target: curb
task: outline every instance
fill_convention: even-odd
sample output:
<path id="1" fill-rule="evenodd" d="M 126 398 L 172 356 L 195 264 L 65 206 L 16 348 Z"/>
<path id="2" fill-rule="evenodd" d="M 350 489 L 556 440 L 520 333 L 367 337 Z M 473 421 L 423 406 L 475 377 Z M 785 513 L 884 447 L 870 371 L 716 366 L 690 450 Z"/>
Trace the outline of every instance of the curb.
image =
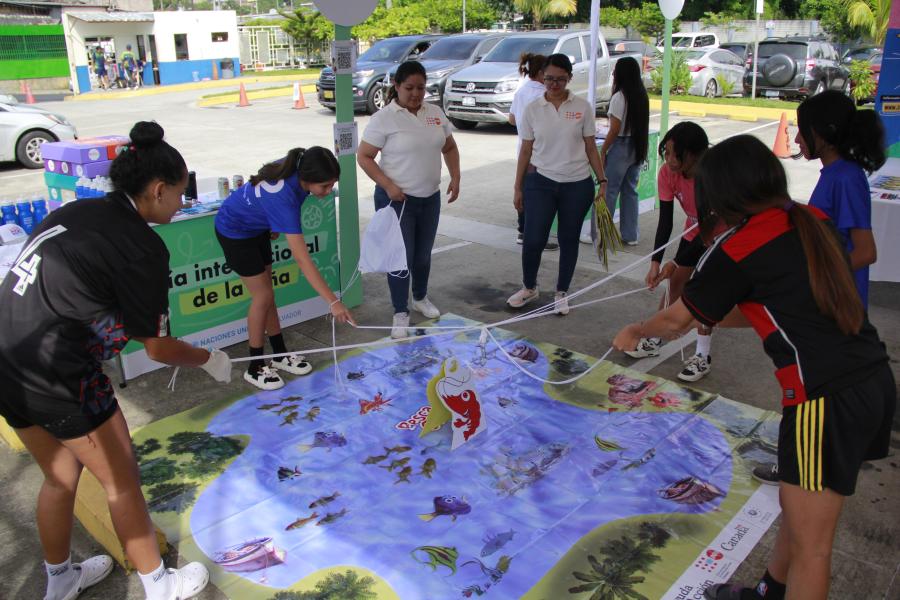
<path id="1" fill-rule="evenodd" d="M 787 108 L 783 109 L 745 106 L 734 106 L 676 101 L 669 101 L 669 112 L 689 117 L 703 117 L 712 116 L 723 117 L 735 120 L 749 122 L 756 122 L 760 120 L 766 120 L 779 121 L 782 114 L 786 114 L 789 122 L 796 124 L 797 120 L 795 108 Z M 661 100 L 655 99 L 650 99 L 650 108 L 654 110 L 661 110 L 662 104 Z"/>
<path id="2" fill-rule="evenodd" d="M 265 83 L 294 82 L 298 81 L 298 75 L 259 77 L 249 76 L 226 79 L 160 86 L 147 86 L 137 89 L 114 91 L 94 91 L 87 93 L 65 97 L 65 101 L 97 101 L 127 99 L 138 97 L 197 90 L 224 88 L 236 86 L 242 83 L 246 85 L 258 83 Z M 299 79 L 302 85 L 312 85 L 312 80 Z"/>
<path id="3" fill-rule="evenodd" d="M 247 91 L 248 100 L 255 100 L 279 97 L 289 97 L 293 96 L 293 85 L 282 89 L 276 89 L 255 91 Z M 207 107 L 225 104 L 236 104 L 239 100 L 239 92 L 224 96 L 219 96 L 197 100 L 197 107 Z M 317 92 L 314 84 L 301 85 L 301 93 L 305 94 Z"/>

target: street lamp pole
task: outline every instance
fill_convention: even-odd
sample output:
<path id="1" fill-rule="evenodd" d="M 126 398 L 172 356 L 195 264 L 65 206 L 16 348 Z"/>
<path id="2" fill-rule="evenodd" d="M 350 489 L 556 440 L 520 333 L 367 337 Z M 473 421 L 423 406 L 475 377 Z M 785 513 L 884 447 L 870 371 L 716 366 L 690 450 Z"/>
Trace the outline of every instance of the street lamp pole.
<path id="1" fill-rule="evenodd" d="M 672 49 L 672 39 L 673 20 L 679 16 L 685 0 L 658 0 L 661 11 L 665 19 L 663 68 L 662 91 L 662 103 L 661 108 L 659 138 L 663 139 L 668 129 L 670 85 L 671 79 Z"/>

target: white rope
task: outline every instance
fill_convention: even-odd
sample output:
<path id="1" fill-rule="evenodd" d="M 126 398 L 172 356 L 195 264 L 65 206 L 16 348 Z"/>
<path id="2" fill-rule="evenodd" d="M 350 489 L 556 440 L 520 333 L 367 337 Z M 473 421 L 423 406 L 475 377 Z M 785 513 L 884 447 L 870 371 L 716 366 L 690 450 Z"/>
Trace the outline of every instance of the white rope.
<path id="1" fill-rule="evenodd" d="M 178 375 L 180 367 L 176 366 L 174 369 L 171 379 L 167 385 L 167 389 L 172 392 L 176 391 L 175 390 L 175 382 Z"/>

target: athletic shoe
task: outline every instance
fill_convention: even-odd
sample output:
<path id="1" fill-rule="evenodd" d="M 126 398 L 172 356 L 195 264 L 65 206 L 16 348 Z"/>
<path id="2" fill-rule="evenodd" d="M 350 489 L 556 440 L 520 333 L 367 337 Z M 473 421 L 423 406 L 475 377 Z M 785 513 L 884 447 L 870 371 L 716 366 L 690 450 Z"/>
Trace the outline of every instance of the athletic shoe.
<path id="1" fill-rule="evenodd" d="M 74 563 L 70 566 L 76 574 L 73 582 L 73 586 L 66 595 L 62 597 L 62 600 L 75 600 L 82 592 L 106 578 L 114 568 L 114 563 L 110 556 L 106 555 L 97 555 L 86 560 L 81 563 Z"/>
<path id="2" fill-rule="evenodd" d="M 516 242 L 517 244 L 522 245 L 524 242 L 524 234 L 522 233 L 518 233 L 517 235 Z"/>
<path id="3" fill-rule="evenodd" d="M 511 308 L 520 308 L 539 297 L 539 291 L 537 286 L 533 289 L 523 288 L 508 298 L 507 303 Z"/>
<path id="4" fill-rule="evenodd" d="M 555 295 L 555 305 L 554 310 L 555 314 L 563 316 L 568 315 L 570 311 L 566 292 L 557 291 Z"/>
<path id="5" fill-rule="evenodd" d="M 704 356 L 697 354 L 685 361 L 683 370 L 678 374 L 678 378 L 683 381 L 694 382 L 699 380 L 708 374 L 710 370 L 711 356 Z"/>
<path id="6" fill-rule="evenodd" d="M 420 313 L 427 318 L 434 319 L 440 317 L 441 313 L 439 309 L 426 297 L 421 300 L 417 300 L 413 299 L 410 306 L 414 310 Z"/>
<path id="7" fill-rule="evenodd" d="M 589 232 L 586 234 L 582 234 L 579 236 L 579 240 L 581 243 L 588 244 L 592 244 L 593 242 L 592 238 Z"/>
<path id="8" fill-rule="evenodd" d="M 643 358 L 647 357 L 658 356 L 660 352 L 661 342 L 661 338 L 641 338 L 635 350 L 629 351 L 625 351 L 625 354 L 633 358 Z"/>
<path id="9" fill-rule="evenodd" d="M 753 469 L 752 474 L 755 479 L 764 484 L 773 485 L 779 485 L 778 468 L 777 463 L 767 463 L 765 464 L 760 464 Z"/>
<path id="10" fill-rule="evenodd" d="M 278 389 L 284 386 L 284 382 L 275 370 L 268 366 L 263 366 L 256 372 L 246 371 L 243 376 L 246 381 L 261 389 L 266 391 Z"/>
<path id="11" fill-rule="evenodd" d="M 639 242 L 638 240 L 629 240 L 631 241 L 626 241 L 624 242 L 626 246 L 636 246 L 640 243 Z"/>
<path id="12" fill-rule="evenodd" d="M 293 354 L 276 358 L 271 361 L 271 367 L 278 370 L 287 372 L 295 375 L 302 376 L 310 373 L 313 369 L 311 364 L 305 360 L 305 357 L 299 354 Z"/>
<path id="13" fill-rule="evenodd" d="M 550 242 L 548 241 L 545 246 L 545 251 L 555 251 L 559 249 L 559 244 L 554 242 Z"/>
<path id="14" fill-rule="evenodd" d="M 206 567 L 202 564 L 198 562 L 192 562 L 176 570 L 171 568 L 167 569 L 168 574 L 177 578 L 173 591 L 168 600 L 186 600 L 194 597 L 202 591 L 207 585 L 209 578 L 209 573 Z"/>
<path id="15" fill-rule="evenodd" d="M 401 339 L 409 337 L 408 329 L 409 325 L 409 312 L 394 313 L 390 337 L 394 339 Z"/>

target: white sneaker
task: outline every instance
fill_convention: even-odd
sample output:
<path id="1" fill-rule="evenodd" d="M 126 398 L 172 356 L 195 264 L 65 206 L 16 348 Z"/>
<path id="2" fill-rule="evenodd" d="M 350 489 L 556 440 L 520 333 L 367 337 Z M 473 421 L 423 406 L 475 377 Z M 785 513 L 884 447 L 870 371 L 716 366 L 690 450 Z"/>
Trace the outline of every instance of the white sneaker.
<path id="1" fill-rule="evenodd" d="M 579 241 L 584 244 L 592 244 L 593 242 L 592 238 L 590 234 L 591 233 L 584 234 L 586 233 L 582 233 L 579 237 Z"/>
<path id="2" fill-rule="evenodd" d="M 563 316 L 568 315 L 570 311 L 567 296 L 567 292 L 557 291 L 555 295 L 555 303 L 554 312 L 559 315 Z"/>
<path id="3" fill-rule="evenodd" d="M 520 308 L 539 297 L 539 291 L 537 285 L 534 289 L 523 288 L 508 298 L 507 303 L 511 308 Z"/>
<path id="4" fill-rule="evenodd" d="M 244 373 L 244 380 L 265 391 L 279 389 L 284 386 L 284 382 L 275 370 L 268 366 L 264 366 L 258 371 L 252 374 L 249 370 Z"/>
<path id="5" fill-rule="evenodd" d="M 75 572 L 74 585 L 65 596 L 61 600 L 75 600 L 82 592 L 106 578 L 114 568 L 114 564 L 112 558 L 107 555 L 97 555 L 86 560 L 80 563 L 74 563 L 70 566 Z"/>
<path id="6" fill-rule="evenodd" d="M 626 246 L 630 246 L 632 247 L 640 245 L 638 240 L 630 240 L 624 242 Z"/>
<path id="7" fill-rule="evenodd" d="M 167 600 L 186 600 L 194 597 L 202 591 L 206 586 L 209 580 L 209 573 L 206 567 L 202 564 L 198 562 L 192 562 L 178 569 L 167 568 L 168 574 L 177 578 L 174 586 L 173 593 Z"/>
<path id="8" fill-rule="evenodd" d="M 684 381 L 693 382 L 697 381 L 707 375 L 710 370 L 711 356 L 704 357 L 698 354 L 691 357 L 685 362 L 683 370 L 678 374 L 678 378 Z"/>
<path id="9" fill-rule="evenodd" d="M 635 350 L 629 351 L 625 351 L 625 354 L 633 358 L 642 358 L 656 356 L 660 353 L 661 340 L 658 338 L 641 338 Z"/>
<path id="10" fill-rule="evenodd" d="M 292 374 L 301 376 L 310 373 L 313 369 L 311 364 L 307 361 L 303 355 L 297 354 L 292 354 L 287 356 L 276 358 L 271 361 L 271 366 L 275 369 L 287 372 Z"/>
<path id="11" fill-rule="evenodd" d="M 394 314 L 390 337 L 394 339 L 401 339 L 409 337 L 408 331 L 409 325 L 409 313 L 405 312 Z"/>
<path id="12" fill-rule="evenodd" d="M 440 317 L 441 313 L 439 309 L 426 297 L 421 300 L 417 300 L 413 299 L 410 306 L 414 310 L 420 313 L 427 318 L 434 319 Z"/>
<path id="13" fill-rule="evenodd" d="M 517 234 L 516 243 L 519 245 L 523 245 L 524 241 L 524 237 L 523 233 L 519 233 Z"/>

